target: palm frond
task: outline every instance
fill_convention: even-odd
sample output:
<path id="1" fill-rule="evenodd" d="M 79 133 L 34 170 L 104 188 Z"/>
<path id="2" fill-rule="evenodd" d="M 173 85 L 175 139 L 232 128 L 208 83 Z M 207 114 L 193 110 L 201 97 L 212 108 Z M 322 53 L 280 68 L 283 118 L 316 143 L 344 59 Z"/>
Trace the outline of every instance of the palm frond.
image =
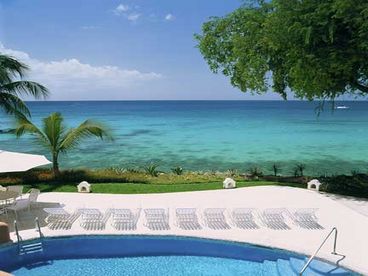
<path id="1" fill-rule="evenodd" d="M 10 80 L 15 77 L 19 77 L 22 78 L 26 73 L 29 69 L 29 67 L 25 64 L 12 57 L 8 55 L 0 54 L 0 73 L 1 79 L 7 78 Z"/>
<path id="2" fill-rule="evenodd" d="M 81 124 L 76 128 L 70 129 L 65 135 L 60 145 L 60 150 L 64 152 L 70 149 L 74 148 L 79 145 L 84 138 L 95 137 L 103 139 L 113 140 L 112 136 L 107 128 L 103 124 L 89 120 L 87 120 Z"/>
<path id="3" fill-rule="evenodd" d="M 36 98 L 47 97 L 49 93 L 47 88 L 42 85 L 32 81 L 27 81 L 21 80 L 19 81 L 11 82 L 1 85 L 0 86 L 0 90 L 12 94 L 19 96 L 24 95 L 30 95 Z"/>
<path id="4" fill-rule="evenodd" d="M 48 140 L 44 133 L 35 125 L 31 122 L 30 122 L 26 116 L 18 116 L 17 119 L 17 124 L 14 133 L 17 137 L 21 137 L 23 135 L 27 133 L 36 135 L 44 146 L 48 147 Z"/>
<path id="5" fill-rule="evenodd" d="M 8 114 L 16 114 L 14 115 L 20 114 L 24 114 L 28 116 L 30 115 L 29 109 L 28 109 L 26 105 L 20 98 L 15 95 L 4 92 L 0 92 L 0 109 L 2 109 Z"/>
<path id="6" fill-rule="evenodd" d="M 52 149 L 56 150 L 60 147 L 61 137 L 64 133 L 65 129 L 63 125 L 63 118 L 61 114 L 57 112 L 56 112 L 54 113 L 53 113 L 49 116 L 43 119 L 43 132 L 49 141 L 50 145 Z"/>

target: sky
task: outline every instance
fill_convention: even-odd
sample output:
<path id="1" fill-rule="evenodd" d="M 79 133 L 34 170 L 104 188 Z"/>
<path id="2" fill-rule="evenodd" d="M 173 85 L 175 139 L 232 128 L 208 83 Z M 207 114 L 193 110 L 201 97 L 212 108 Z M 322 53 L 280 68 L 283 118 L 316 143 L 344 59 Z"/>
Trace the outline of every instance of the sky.
<path id="1" fill-rule="evenodd" d="M 32 69 L 27 78 L 45 84 L 51 92 L 50 100 L 260 100 L 281 99 L 276 93 L 269 93 L 263 96 L 246 94 L 232 87 L 228 79 L 221 75 L 212 73 L 196 47 L 196 42 L 193 35 L 201 32 L 201 25 L 212 16 L 223 16 L 240 6 L 242 0 L 136 0 L 124 1 L 102 0 L 65 0 L 61 1 L 39 0 L 0 0 L 0 52 L 14 56 L 28 64 Z"/>

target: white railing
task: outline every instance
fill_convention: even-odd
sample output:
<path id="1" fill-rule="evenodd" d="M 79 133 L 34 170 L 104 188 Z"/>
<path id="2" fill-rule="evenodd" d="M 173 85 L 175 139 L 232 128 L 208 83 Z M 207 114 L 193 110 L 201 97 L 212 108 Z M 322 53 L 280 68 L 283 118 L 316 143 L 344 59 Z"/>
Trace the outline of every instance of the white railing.
<path id="1" fill-rule="evenodd" d="M 307 262 L 302 269 L 299 274 L 301 276 L 302 276 L 305 271 L 316 256 L 320 250 L 332 234 L 335 233 L 334 238 L 333 251 L 330 253 L 335 255 L 337 254 L 336 252 L 337 234 L 338 232 L 336 227 L 334 227 L 329 233 L 323 241 L 318 248 L 314 253 L 308 260 Z"/>

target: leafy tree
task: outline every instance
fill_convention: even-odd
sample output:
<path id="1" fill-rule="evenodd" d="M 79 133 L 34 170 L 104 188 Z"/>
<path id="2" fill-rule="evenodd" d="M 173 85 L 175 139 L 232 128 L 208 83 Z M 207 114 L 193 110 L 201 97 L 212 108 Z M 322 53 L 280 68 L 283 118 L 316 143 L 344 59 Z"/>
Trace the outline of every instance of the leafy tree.
<path id="1" fill-rule="evenodd" d="M 48 95 L 48 90 L 43 86 L 35 82 L 31 81 L 23 80 L 23 78 L 29 69 L 27 65 L 11 57 L 6 55 L 0 54 L 0 110 L 2 110 L 9 114 L 23 114 L 28 115 L 30 114 L 28 109 L 24 102 L 20 98 L 20 96 L 25 95 L 30 95 L 36 98 L 45 97 Z"/>
<path id="2" fill-rule="evenodd" d="M 59 164 L 58 160 L 60 153 L 65 153 L 70 150 L 77 147 L 85 138 L 94 137 L 102 139 L 106 138 L 111 139 L 112 138 L 107 129 L 102 124 L 89 120 L 85 121 L 75 128 L 67 129 L 63 122 L 63 116 L 59 113 L 54 113 L 43 119 L 42 128 L 39 128 L 24 116 L 20 116 L 18 119 L 17 127 L 14 134 L 19 137 L 26 133 L 33 134 L 39 143 L 50 151 L 52 157 L 53 167 L 53 171 L 55 178 L 60 176 Z"/>
<path id="3" fill-rule="evenodd" d="M 333 99 L 343 94 L 362 95 L 368 95 L 368 2 L 359 0 L 271 0 L 269 1 L 258 1 L 255 5 L 246 4 L 224 17 L 214 17 L 202 25 L 202 34 L 195 34 L 199 49 L 212 71 L 216 73 L 221 72 L 231 80 L 231 84 L 244 92 L 263 93 L 271 88 L 285 99 L 290 89 L 298 99 Z"/>

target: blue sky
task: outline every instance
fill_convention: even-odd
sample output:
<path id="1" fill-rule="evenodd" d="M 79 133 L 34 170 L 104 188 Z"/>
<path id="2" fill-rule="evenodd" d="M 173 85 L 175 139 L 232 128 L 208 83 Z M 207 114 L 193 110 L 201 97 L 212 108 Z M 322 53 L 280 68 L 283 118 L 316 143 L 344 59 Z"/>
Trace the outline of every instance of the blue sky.
<path id="1" fill-rule="evenodd" d="M 85 100 L 114 99 L 129 100 L 152 99 L 225 99 L 229 100 L 240 99 L 279 99 L 279 95 L 250 96 L 232 88 L 227 79 L 221 75 L 212 74 L 195 45 L 193 34 L 200 32 L 201 26 L 210 16 L 223 16 L 241 5 L 241 0 L 188 0 L 184 1 L 166 0 L 139 0 L 123 1 L 101 0 L 65 0 L 61 1 L 39 0 L 0 0 L 0 51 L 18 57 L 31 66 L 33 70 L 29 77 L 46 84 L 52 92 L 51 100 Z"/>

